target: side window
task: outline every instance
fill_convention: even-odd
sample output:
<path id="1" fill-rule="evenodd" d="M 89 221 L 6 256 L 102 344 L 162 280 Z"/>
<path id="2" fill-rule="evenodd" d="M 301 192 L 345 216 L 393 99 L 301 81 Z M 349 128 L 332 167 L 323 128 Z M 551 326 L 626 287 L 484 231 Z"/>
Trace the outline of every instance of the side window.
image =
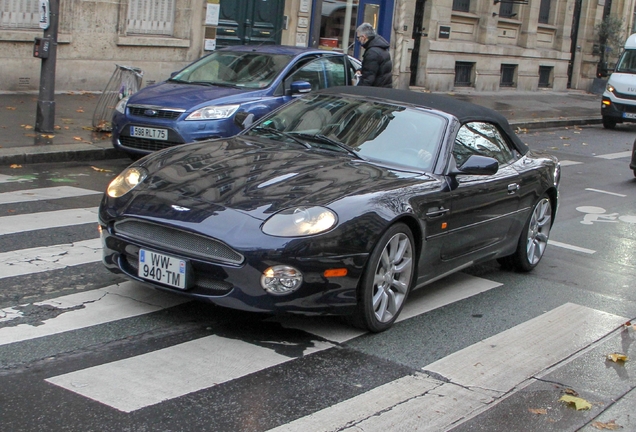
<path id="1" fill-rule="evenodd" d="M 461 166 L 471 155 L 480 155 L 495 158 L 502 165 L 511 163 L 515 158 L 514 153 L 495 125 L 483 122 L 470 122 L 461 127 L 456 137 L 453 149 L 453 153 L 457 166 Z"/>
<path id="2" fill-rule="evenodd" d="M 327 56 L 312 61 L 304 65 L 290 75 L 285 80 L 285 89 L 288 90 L 292 82 L 297 81 L 305 81 L 311 84 L 312 90 L 316 90 L 339 85 L 345 85 L 346 77 L 344 61 L 344 57 L 340 56 Z"/>

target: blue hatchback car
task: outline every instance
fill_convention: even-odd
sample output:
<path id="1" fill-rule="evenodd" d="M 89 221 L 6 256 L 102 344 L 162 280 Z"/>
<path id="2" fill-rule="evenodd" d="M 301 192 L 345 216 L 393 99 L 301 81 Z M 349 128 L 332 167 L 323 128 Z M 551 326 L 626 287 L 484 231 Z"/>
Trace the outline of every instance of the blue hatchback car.
<path id="1" fill-rule="evenodd" d="M 351 85 L 356 71 L 360 66 L 358 60 L 339 52 L 294 47 L 269 45 L 265 46 L 238 46 L 219 49 L 189 65 L 166 81 L 146 87 L 127 98 L 122 99 L 117 105 L 112 120 L 112 137 L 114 147 L 129 154 L 133 158 L 176 145 L 215 138 L 232 136 L 241 131 L 235 120 L 249 118 L 255 120 L 290 100 L 295 96 L 313 90 L 337 86 Z"/>

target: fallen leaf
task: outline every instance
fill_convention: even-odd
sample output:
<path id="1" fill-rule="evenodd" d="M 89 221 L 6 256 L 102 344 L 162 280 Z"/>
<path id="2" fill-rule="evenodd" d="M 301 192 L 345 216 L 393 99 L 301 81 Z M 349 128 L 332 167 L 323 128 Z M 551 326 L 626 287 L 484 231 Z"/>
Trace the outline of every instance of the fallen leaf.
<path id="1" fill-rule="evenodd" d="M 92 131 L 95 129 L 91 126 L 86 126 L 82 127 L 83 130 L 87 130 Z"/>
<path id="2" fill-rule="evenodd" d="M 8 106 L 5 108 L 8 110 L 15 110 L 18 108 L 14 107 Z"/>
<path id="3" fill-rule="evenodd" d="M 609 422 L 605 423 L 604 423 L 597 421 L 593 422 L 591 425 L 597 429 L 602 430 L 606 429 L 607 430 L 615 430 L 622 429 L 623 427 L 615 423 L 615 420 L 610 420 Z"/>
<path id="4" fill-rule="evenodd" d="M 21 127 L 23 127 L 25 129 L 33 129 L 33 126 L 29 125 L 21 125 Z"/>
<path id="5" fill-rule="evenodd" d="M 10 165 L 10 168 L 14 169 L 21 168 L 22 168 L 22 165 L 17 164 L 14 164 Z"/>
<path id="6" fill-rule="evenodd" d="M 616 363 L 621 362 L 621 363 L 625 362 L 629 359 L 628 358 L 625 354 L 619 353 L 613 353 L 607 355 L 607 360 L 610 360 Z"/>
<path id="7" fill-rule="evenodd" d="M 46 134 L 42 134 L 44 135 L 40 135 L 44 138 L 51 139 L 55 137 L 55 135 Z"/>
<path id="8" fill-rule="evenodd" d="M 578 396 L 578 394 L 575 390 L 568 388 L 567 388 L 563 391 L 567 394 L 575 396 Z"/>
<path id="9" fill-rule="evenodd" d="M 68 126 L 64 126 L 65 131 L 66 130 L 69 130 L 71 128 Z"/>
<path id="10" fill-rule="evenodd" d="M 565 143 L 564 142 L 563 146 L 567 147 L 571 145 L 569 143 Z"/>
<path id="11" fill-rule="evenodd" d="M 565 136 L 561 136 L 560 139 L 565 140 L 567 140 L 571 138 L 566 136 Z"/>
<path id="12" fill-rule="evenodd" d="M 545 415 L 547 414 L 547 410 L 542 408 L 541 409 L 537 409 L 529 408 L 528 411 L 534 414 Z"/>
<path id="13" fill-rule="evenodd" d="M 112 170 L 105 169 L 93 166 L 91 166 L 92 169 L 99 172 L 112 172 Z"/>
<path id="14" fill-rule="evenodd" d="M 83 138 L 79 137 L 76 136 L 72 138 L 77 141 L 82 141 L 82 139 Z"/>
<path id="15" fill-rule="evenodd" d="M 559 400 L 568 404 L 568 405 L 572 405 L 578 410 L 588 410 L 593 406 L 589 402 L 584 399 L 578 397 L 567 395 L 563 395 Z"/>
<path id="16" fill-rule="evenodd" d="M 55 130 L 59 130 L 62 128 L 58 125 L 55 125 L 54 128 Z"/>
<path id="17" fill-rule="evenodd" d="M 77 110 L 76 111 L 76 112 L 81 113 L 85 112 L 84 111 L 83 109 L 79 109 Z"/>

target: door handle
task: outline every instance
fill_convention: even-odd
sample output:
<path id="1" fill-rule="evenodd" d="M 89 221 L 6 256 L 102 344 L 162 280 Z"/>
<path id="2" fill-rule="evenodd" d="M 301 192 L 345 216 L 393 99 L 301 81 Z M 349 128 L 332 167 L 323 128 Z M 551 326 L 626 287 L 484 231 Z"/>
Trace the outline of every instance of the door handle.
<path id="1" fill-rule="evenodd" d="M 438 207 L 440 208 L 431 208 L 427 211 L 426 216 L 431 219 L 432 219 L 440 217 L 449 212 L 449 209 L 447 209 L 443 207 Z"/>
<path id="2" fill-rule="evenodd" d="M 509 184 L 507 188 L 508 192 L 508 194 L 513 194 L 517 192 L 520 188 L 520 185 L 516 183 L 512 183 L 514 184 Z"/>

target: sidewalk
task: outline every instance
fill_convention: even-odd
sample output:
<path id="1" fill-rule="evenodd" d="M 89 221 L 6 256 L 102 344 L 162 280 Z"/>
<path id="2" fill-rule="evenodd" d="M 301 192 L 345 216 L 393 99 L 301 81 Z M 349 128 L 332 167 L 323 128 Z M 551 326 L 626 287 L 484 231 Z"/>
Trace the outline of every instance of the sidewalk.
<path id="1" fill-rule="evenodd" d="M 38 96 L 37 92 L 27 93 L 0 93 L 0 165 L 14 164 L 108 159 L 126 157 L 112 147 L 110 133 L 93 131 L 92 123 L 93 115 L 101 93 L 83 92 L 63 92 L 55 95 L 55 131 L 51 135 L 34 132 Z M 458 99 L 482 105 L 498 111 L 508 118 L 514 128 L 528 129 L 600 123 L 600 96 L 576 90 L 564 92 L 545 91 L 527 92 L 506 91 L 477 93 L 468 88 L 445 94 Z M 426 91 L 422 88 L 411 87 L 415 91 Z"/>

